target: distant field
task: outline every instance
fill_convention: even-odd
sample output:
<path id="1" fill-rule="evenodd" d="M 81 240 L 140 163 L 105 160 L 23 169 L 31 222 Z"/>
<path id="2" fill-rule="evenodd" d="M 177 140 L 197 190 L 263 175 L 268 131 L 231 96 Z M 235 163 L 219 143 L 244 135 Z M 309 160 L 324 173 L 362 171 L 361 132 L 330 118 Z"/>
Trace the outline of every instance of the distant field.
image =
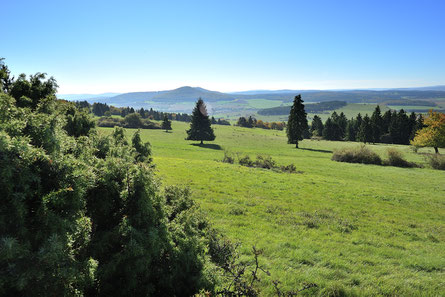
<path id="1" fill-rule="evenodd" d="M 291 102 L 287 102 L 286 104 L 283 103 L 285 102 L 278 100 L 256 99 L 249 99 L 247 101 L 250 107 L 257 109 L 267 108 L 279 106 L 283 104 L 286 105 L 287 105 L 291 104 Z"/>
<path id="2" fill-rule="evenodd" d="M 384 156 L 387 148 L 394 147 L 402 151 L 409 160 L 423 164 L 426 168 L 407 169 L 335 162 L 330 160 L 333 150 L 342 147 L 360 145 L 355 143 L 304 140 L 298 150 L 287 144 L 284 131 L 279 131 L 221 126 L 215 126 L 216 141 L 209 143 L 204 147 L 194 146 L 194 142 L 184 141 L 188 124 L 174 121 L 172 134 L 159 130 L 142 130 L 142 138 L 151 142 L 157 171 L 164 184 L 178 184 L 192 188 L 194 198 L 200 205 L 215 226 L 226 234 L 234 241 L 240 241 L 242 254 L 248 255 L 252 244 L 265 251 L 260 261 L 271 271 L 274 279 L 279 279 L 287 289 L 301 288 L 303 282 L 313 282 L 320 286 L 302 295 L 359 296 L 445 296 L 445 172 L 430 169 L 425 161 L 425 153 L 431 153 L 432 149 L 422 149 L 419 154 L 413 153 L 408 146 L 390 145 L 369 145 L 372 149 Z M 248 168 L 220 162 L 224 149 L 253 157 L 260 153 L 270 155 L 281 165 L 292 163 L 304 173 L 296 174 L 279 173 L 261 169 Z M 270 281 L 264 276 L 264 295 L 271 295 Z M 105 133 L 109 133 L 110 129 L 99 128 Z M 128 130 L 129 137 L 134 131 Z"/>

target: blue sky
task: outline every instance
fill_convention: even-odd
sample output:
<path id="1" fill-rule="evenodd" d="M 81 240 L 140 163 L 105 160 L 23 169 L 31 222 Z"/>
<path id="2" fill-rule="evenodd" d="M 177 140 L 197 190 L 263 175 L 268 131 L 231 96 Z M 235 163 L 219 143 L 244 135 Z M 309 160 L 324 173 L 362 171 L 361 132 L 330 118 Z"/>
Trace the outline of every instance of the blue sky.
<path id="1" fill-rule="evenodd" d="M 14 74 L 44 72 L 55 77 L 60 85 L 59 93 L 92 93 L 142 91 L 170 89 L 186 85 L 197 86 L 220 91 L 237 91 L 255 89 L 323 89 L 403 87 L 445 84 L 445 1 L 306 1 L 229 1 L 159 1 L 23 1 L 1 0 L 3 29 L 0 40 L 0 53 Z"/>

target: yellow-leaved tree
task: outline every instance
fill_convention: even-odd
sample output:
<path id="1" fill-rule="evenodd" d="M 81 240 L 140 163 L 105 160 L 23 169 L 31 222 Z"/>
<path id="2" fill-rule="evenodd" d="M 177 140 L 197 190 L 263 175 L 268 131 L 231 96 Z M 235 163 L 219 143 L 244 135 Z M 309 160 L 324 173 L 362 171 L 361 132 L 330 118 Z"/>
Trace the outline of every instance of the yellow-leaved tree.
<path id="1" fill-rule="evenodd" d="M 431 109 L 428 116 L 423 123 L 427 126 L 417 132 L 415 138 L 411 142 L 412 145 L 419 147 L 434 147 L 436 153 L 438 154 L 439 152 L 438 148 L 445 148 L 445 114 L 438 112 L 433 112 Z"/>

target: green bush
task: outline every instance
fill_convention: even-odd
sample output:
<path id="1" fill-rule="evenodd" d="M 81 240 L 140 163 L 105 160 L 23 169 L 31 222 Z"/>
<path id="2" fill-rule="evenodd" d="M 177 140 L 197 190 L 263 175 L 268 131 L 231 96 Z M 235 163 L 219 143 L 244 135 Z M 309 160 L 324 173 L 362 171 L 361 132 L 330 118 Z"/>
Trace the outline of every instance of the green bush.
<path id="1" fill-rule="evenodd" d="M 290 164 L 285 166 L 284 165 L 280 166 L 280 170 L 283 172 L 294 173 L 296 172 L 296 166 L 294 164 Z"/>
<path id="2" fill-rule="evenodd" d="M 258 155 L 256 161 L 254 162 L 254 166 L 258 168 L 271 169 L 275 168 L 276 167 L 276 163 L 275 162 L 270 156 L 266 156 Z"/>
<path id="3" fill-rule="evenodd" d="M 345 148 L 334 151 L 332 158 L 332 160 L 340 162 L 357 163 L 369 164 L 382 165 L 382 161 L 380 157 L 374 152 L 367 148 L 366 146 L 362 145 L 362 146 L 351 148 Z"/>
<path id="4" fill-rule="evenodd" d="M 110 117 L 100 117 L 97 121 L 97 126 L 102 127 L 115 127 L 115 126 L 127 128 L 131 128 L 152 129 L 161 129 L 160 125 L 151 121 L 147 119 L 142 119 L 139 114 L 133 113 L 127 115 L 124 119 L 120 118 Z"/>
<path id="5" fill-rule="evenodd" d="M 384 163 L 386 165 L 398 167 L 410 168 L 414 167 L 418 167 L 418 165 L 412 162 L 407 162 L 409 161 L 405 160 L 401 152 L 395 149 L 389 149 L 387 150 L 388 158 Z"/>
<path id="6" fill-rule="evenodd" d="M 235 159 L 228 151 L 224 151 L 224 158 L 223 156 L 222 162 L 232 164 L 234 163 Z"/>
<path id="7" fill-rule="evenodd" d="M 243 166 L 252 167 L 254 166 L 254 161 L 252 161 L 248 155 L 244 155 L 246 156 L 239 158 L 239 164 Z"/>
<path id="8" fill-rule="evenodd" d="M 0 296 L 46 296 L 50 293 L 59 296 L 191 296 L 201 289 L 212 290 L 216 282 L 209 270 L 212 265 L 206 252 L 206 240 L 205 233 L 209 225 L 191 199 L 188 191 L 169 187 L 162 194 L 155 179 L 152 167 L 150 145 L 142 142 L 138 131 L 129 144 L 122 128 L 117 127 L 110 136 L 104 137 L 95 131 L 94 126 L 86 114 L 53 97 L 48 97 L 35 102 L 35 109 L 17 106 L 15 99 L 6 94 L 0 94 L 0 195 L 2 202 L 0 206 Z"/>
<path id="9" fill-rule="evenodd" d="M 436 155 L 431 155 L 429 158 L 429 162 L 432 168 L 440 170 L 445 170 L 445 156 L 440 156 L 442 155 L 434 154 Z"/>

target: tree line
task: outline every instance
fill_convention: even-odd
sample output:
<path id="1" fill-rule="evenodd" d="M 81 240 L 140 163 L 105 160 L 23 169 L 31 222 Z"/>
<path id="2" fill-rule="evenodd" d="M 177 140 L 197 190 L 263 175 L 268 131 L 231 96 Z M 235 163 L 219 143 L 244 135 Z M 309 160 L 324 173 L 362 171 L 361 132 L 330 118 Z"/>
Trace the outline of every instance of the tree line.
<path id="1" fill-rule="evenodd" d="M 435 112 L 431 110 L 425 120 L 421 114 L 417 114 L 413 112 L 409 115 L 402 109 L 398 111 L 392 110 L 388 110 L 382 115 L 378 104 L 370 118 L 367 113 L 363 118 L 360 113 L 354 118 L 348 120 L 343 113 L 338 114 L 334 111 L 324 124 L 319 116 L 315 115 L 310 128 L 308 125 L 307 116 L 301 95 L 297 95 L 294 99 L 289 115 L 286 131 L 288 138 L 288 143 L 293 144 L 298 148 L 298 142 L 306 138 L 310 138 L 309 131 L 314 136 L 318 136 L 328 140 L 335 140 L 360 141 L 366 143 L 378 143 L 411 144 L 417 147 L 434 147 L 436 154 L 440 154 L 438 148 L 445 148 L 445 114 L 440 112 Z M 443 167 L 439 164 L 432 167 Z"/>
<path id="2" fill-rule="evenodd" d="M 247 117 L 249 118 L 244 117 L 240 117 L 237 122 L 236 125 L 241 127 L 252 128 L 272 129 L 275 130 L 283 130 L 286 126 L 285 122 L 268 122 L 260 120 L 258 120 L 251 116 Z"/>
<path id="3" fill-rule="evenodd" d="M 81 102 L 76 102 L 76 106 L 80 108 L 87 108 L 95 115 L 100 117 L 105 116 L 117 115 L 124 118 L 129 114 L 138 113 L 142 119 L 147 119 L 159 121 L 164 119 L 165 115 L 169 120 L 173 120 L 186 122 L 190 122 L 191 118 L 189 114 L 183 113 L 171 113 L 153 110 L 153 107 L 148 110 L 143 108 L 137 109 L 132 108 L 134 107 L 117 107 L 103 103 L 96 103 L 90 104 L 86 101 L 79 101 Z"/>
<path id="4" fill-rule="evenodd" d="M 377 105 L 371 116 L 366 115 L 362 117 L 360 113 L 354 118 L 347 119 L 343 112 L 339 114 L 335 112 L 323 123 L 318 115 L 314 116 L 310 129 L 313 136 L 320 136 L 328 140 L 336 140 L 357 141 L 367 143 L 382 143 L 405 144 L 409 144 L 411 140 L 415 137 L 417 131 L 423 128 L 423 116 L 414 112 L 408 114 L 402 109 L 398 111 L 392 110 L 388 110 L 382 115 L 380 107 Z"/>

